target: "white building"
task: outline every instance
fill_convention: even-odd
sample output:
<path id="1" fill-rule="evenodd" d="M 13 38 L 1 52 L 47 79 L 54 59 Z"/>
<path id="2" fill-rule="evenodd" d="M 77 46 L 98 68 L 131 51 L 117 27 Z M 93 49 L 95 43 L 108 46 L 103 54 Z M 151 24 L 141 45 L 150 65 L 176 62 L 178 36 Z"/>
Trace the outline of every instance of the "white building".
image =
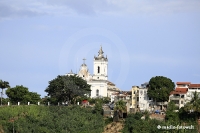
<path id="1" fill-rule="evenodd" d="M 94 57 L 93 70 L 93 75 L 90 74 L 86 64 L 85 65 L 85 61 L 83 63 L 80 68 L 78 75 L 79 76 L 83 78 L 83 79 L 87 81 L 87 83 L 91 85 L 91 93 L 90 97 L 92 98 L 99 97 L 111 97 L 111 94 L 115 92 L 119 92 L 120 91 L 115 85 L 115 84 L 109 81 L 108 80 L 108 60 L 107 55 L 105 58 L 103 53 L 102 47 L 101 47 L 98 53 L 98 54 L 97 58 L 96 56 Z M 65 75 L 72 75 L 72 73 L 69 73 Z M 84 60 L 86 59 L 82 59 Z"/>
<path id="2" fill-rule="evenodd" d="M 191 101 L 193 97 L 193 93 L 196 91 L 198 93 L 200 93 L 200 84 L 193 84 L 190 82 L 177 82 L 176 85 L 176 89 L 170 93 L 169 100 L 169 101 L 173 101 L 177 107 L 178 106 L 180 108 L 185 106 L 185 104 Z"/>
<path id="3" fill-rule="evenodd" d="M 139 99 L 138 103 L 139 101 L 138 106 L 139 104 L 140 111 L 145 111 L 146 110 L 150 111 L 153 103 L 151 99 L 149 98 L 147 94 L 148 88 L 144 87 L 145 88 L 141 87 L 139 89 L 139 94 L 138 95 Z"/>
<path id="4" fill-rule="evenodd" d="M 193 96 L 193 94 L 196 90 L 197 93 L 200 93 L 200 84 L 190 84 L 188 88 L 187 100 L 188 98 L 187 103 L 189 100 L 190 102 Z"/>

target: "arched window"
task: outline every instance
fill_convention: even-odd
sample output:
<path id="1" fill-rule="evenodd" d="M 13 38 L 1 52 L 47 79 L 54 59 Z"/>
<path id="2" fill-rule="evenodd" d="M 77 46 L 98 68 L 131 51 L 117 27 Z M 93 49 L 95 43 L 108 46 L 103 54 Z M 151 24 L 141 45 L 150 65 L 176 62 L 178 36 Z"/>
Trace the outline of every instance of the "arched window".
<path id="1" fill-rule="evenodd" d="M 100 73 L 100 67 L 98 65 L 98 73 Z"/>
<path id="2" fill-rule="evenodd" d="M 99 96 L 99 90 L 97 88 L 96 92 L 96 96 Z"/>

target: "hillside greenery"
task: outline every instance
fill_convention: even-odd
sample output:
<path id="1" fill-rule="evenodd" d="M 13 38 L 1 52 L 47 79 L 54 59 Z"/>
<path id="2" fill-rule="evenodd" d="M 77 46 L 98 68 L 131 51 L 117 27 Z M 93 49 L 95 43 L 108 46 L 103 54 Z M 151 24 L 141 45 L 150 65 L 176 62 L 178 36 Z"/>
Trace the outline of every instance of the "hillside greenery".
<path id="1" fill-rule="evenodd" d="M 13 106 L 1 107 L 0 112 L 0 132 L 3 132 L 10 133 L 14 131 L 20 133 L 75 133 L 99 133 L 103 132 L 104 125 L 104 121 L 102 115 L 98 113 L 93 113 L 93 109 L 88 107 L 89 108 L 82 108 L 79 106 L 42 106 L 32 105 L 30 106 Z"/>
<path id="2" fill-rule="evenodd" d="M 139 113 L 135 113 L 137 114 L 129 114 L 126 119 L 125 121 L 125 125 L 123 131 L 123 133 L 158 133 L 162 130 L 160 130 L 156 127 L 159 125 L 164 125 L 164 122 L 158 120 L 146 118 L 145 120 L 141 119 L 141 117 L 145 114 Z"/>

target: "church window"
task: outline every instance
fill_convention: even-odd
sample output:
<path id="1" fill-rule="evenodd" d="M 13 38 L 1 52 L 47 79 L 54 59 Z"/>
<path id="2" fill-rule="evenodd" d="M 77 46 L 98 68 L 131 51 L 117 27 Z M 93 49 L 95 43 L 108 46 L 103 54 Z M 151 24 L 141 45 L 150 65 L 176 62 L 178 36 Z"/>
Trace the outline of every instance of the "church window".
<path id="1" fill-rule="evenodd" d="M 96 96 L 99 96 L 99 90 L 97 88 L 96 92 Z"/>
<path id="2" fill-rule="evenodd" d="M 139 97 L 137 97 L 137 101 L 139 101 Z"/>
<path id="3" fill-rule="evenodd" d="M 84 78 L 84 75 L 83 76 Z"/>
<path id="4" fill-rule="evenodd" d="M 100 73 L 100 67 L 98 65 L 98 73 Z"/>

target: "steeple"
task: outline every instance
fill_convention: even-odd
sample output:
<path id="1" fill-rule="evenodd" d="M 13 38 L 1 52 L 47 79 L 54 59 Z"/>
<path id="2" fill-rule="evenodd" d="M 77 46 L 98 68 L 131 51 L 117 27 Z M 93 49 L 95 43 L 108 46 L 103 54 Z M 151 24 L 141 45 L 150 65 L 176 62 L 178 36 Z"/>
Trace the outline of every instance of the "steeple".
<path id="1" fill-rule="evenodd" d="M 104 53 L 102 49 L 102 47 L 101 45 L 99 52 L 98 51 L 99 54 L 98 55 L 99 57 L 103 57 L 103 53 Z"/>
<path id="2" fill-rule="evenodd" d="M 99 52 L 98 51 L 98 56 L 96 56 L 98 57 L 94 56 L 94 60 L 101 60 L 108 61 L 107 56 L 107 54 L 105 58 L 103 54 L 104 53 L 102 49 L 102 47 L 101 45 Z"/>

